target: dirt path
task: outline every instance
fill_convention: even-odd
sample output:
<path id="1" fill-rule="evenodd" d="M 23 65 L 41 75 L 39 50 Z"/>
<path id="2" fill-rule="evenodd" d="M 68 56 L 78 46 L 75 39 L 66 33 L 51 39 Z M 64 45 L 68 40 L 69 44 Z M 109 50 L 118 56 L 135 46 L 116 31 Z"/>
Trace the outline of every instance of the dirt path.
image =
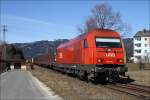
<path id="1" fill-rule="evenodd" d="M 53 89 L 55 92 L 66 100 L 66 99 L 73 100 L 71 99 L 77 100 L 90 99 L 103 100 L 101 99 L 114 100 L 137 100 L 139 99 L 135 97 L 127 94 L 125 94 L 118 92 L 112 90 L 99 85 L 96 85 L 92 83 L 88 83 L 80 80 L 76 78 L 74 78 L 64 74 L 62 74 L 59 72 L 54 71 L 49 69 L 50 70 L 36 66 L 34 66 L 35 68 L 36 69 L 32 71 L 32 74 L 35 76 L 49 87 Z"/>

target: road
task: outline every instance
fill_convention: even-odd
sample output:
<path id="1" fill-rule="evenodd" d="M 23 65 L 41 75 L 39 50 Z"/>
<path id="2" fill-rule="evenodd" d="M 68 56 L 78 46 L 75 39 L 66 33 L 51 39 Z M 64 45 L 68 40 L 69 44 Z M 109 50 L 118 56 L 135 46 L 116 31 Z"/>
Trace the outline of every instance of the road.
<path id="1" fill-rule="evenodd" d="M 62 99 L 52 91 L 48 90 L 47 89 L 43 84 L 34 77 L 32 75 L 29 71 L 14 70 L 14 71 L 7 72 L 1 75 L 0 76 L 0 100 L 53 100 L 60 99 L 58 100 Z"/>

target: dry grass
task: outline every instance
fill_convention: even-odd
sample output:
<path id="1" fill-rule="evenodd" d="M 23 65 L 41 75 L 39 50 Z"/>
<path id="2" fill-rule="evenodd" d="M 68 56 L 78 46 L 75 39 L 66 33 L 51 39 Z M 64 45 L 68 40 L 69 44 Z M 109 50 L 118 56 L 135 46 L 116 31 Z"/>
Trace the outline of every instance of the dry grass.
<path id="1" fill-rule="evenodd" d="M 136 63 L 128 63 L 127 66 L 128 66 L 128 70 L 131 71 L 139 71 L 141 69 L 139 67 L 140 65 Z M 150 64 L 145 64 L 145 69 L 150 69 Z"/>
<path id="2" fill-rule="evenodd" d="M 62 74 L 59 72 L 55 72 L 57 71 L 50 70 L 36 66 L 35 65 L 35 70 L 32 71 L 32 74 L 35 76 L 49 87 L 56 93 L 62 97 L 66 100 L 79 100 L 96 99 L 100 100 L 105 99 L 110 100 L 137 100 L 137 98 L 133 96 L 125 94 L 115 91 L 112 90 L 104 87 L 104 86 L 97 85 L 90 83 L 85 82 L 80 80 L 76 78 L 71 77 L 67 75 Z"/>
<path id="3" fill-rule="evenodd" d="M 142 85 L 150 86 L 150 70 L 140 70 L 136 71 L 129 71 L 128 74 L 129 74 L 131 78 L 135 80 L 135 83 Z"/>
<path id="4" fill-rule="evenodd" d="M 140 70 L 139 68 L 139 64 L 133 63 L 128 63 L 128 70 L 130 70 L 126 73 L 129 74 L 131 78 L 135 80 L 135 83 L 142 85 L 150 86 L 150 70 Z M 145 69 L 150 69 L 150 64 L 145 64 Z"/>

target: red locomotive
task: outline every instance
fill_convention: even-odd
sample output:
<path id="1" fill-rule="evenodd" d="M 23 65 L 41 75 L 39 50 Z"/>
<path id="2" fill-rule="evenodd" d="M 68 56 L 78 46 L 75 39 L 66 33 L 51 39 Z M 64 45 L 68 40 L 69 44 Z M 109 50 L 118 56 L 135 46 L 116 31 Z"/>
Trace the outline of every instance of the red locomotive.
<path id="1" fill-rule="evenodd" d="M 64 43 L 59 46 L 58 47 L 56 53 L 56 60 L 55 67 L 68 73 L 71 73 L 77 75 L 82 79 L 89 79 L 101 81 L 111 80 L 118 79 L 120 75 L 123 75 L 124 77 L 126 70 L 127 72 L 127 67 L 125 67 L 126 61 L 124 45 L 120 36 L 119 33 L 116 32 L 111 30 L 105 29 L 94 29 L 73 39 L 68 42 Z"/>
<path id="2" fill-rule="evenodd" d="M 100 81 L 104 82 L 108 80 L 108 81 L 112 81 L 120 79 L 120 76 L 125 76 L 125 72 L 127 71 L 126 62 L 126 56 L 123 42 L 119 34 L 119 33 L 116 32 L 112 30 L 104 29 L 94 29 L 73 39 L 69 41 L 58 46 L 56 51 L 55 60 L 53 59 L 54 57 L 50 56 L 54 54 L 51 54 L 43 55 L 35 58 L 34 61 L 35 64 L 45 65 L 49 65 L 52 68 L 68 73 L 78 76 L 79 76 L 80 79 L 92 80 L 96 81 Z"/>

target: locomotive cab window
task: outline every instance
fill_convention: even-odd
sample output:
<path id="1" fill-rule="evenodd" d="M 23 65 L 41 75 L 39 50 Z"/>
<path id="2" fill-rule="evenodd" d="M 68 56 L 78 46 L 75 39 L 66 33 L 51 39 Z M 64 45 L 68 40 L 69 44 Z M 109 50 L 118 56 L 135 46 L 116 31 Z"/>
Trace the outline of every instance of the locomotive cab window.
<path id="1" fill-rule="evenodd" d="M 121 47 L 121 43 L 120 39 L 116 38 L 98 38 L 97 36 L 96 41 L 96 47 L 106 47 L 117 48 L 121 48 L 122 46 Z"/>
<path id="2" fill-rule="evenodd" d="M 88 48 L 87 39 L 85 39 L 84 42 L 84 48 Z"/>

